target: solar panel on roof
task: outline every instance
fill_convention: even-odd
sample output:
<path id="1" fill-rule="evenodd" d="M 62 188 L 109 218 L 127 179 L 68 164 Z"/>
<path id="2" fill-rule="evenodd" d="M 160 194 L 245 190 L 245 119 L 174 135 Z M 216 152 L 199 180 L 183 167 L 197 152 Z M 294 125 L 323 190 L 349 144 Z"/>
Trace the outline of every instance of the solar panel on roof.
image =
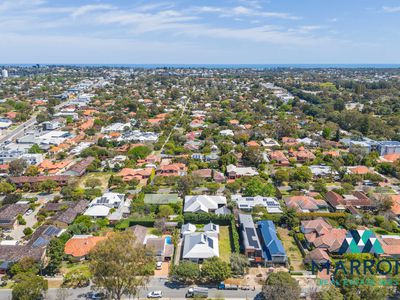
<path id="1" fill-rule="evenodd" d="M 104 198 L 101 198 L 96 202 L 100 204 L 105 204 L 109 203 L 109 200 L 107 198 L 103 197 Z"/>
<path id="2" fill-rule="evenodd" d="M 208 238 L 207 241 L 208 241 L 208 245 L 210 248 L 214 248 L 213 245 L 213 240 L 210 238 Z"/>
<path id="3" fill-rule="evenodd" d="M 48 244 L 48 240 L 44 239 L 46 238 L 40 237 L 32 244 L 32 247 L 37 248 L 37 247 L 41 247 Z"/>
<path id="4" fill-rule="evenodd" d="M 246 236 L 247 234 L 249 244 L 250 246 L 255 248 L 259 248 L 259 245 L 255 230 L 254 228 L 245 228 Z"/>
<path id="5" fill-rule="evenodd" d="M 43 235 L 52 236 L 57 235 L 59 231 L 59 229 L 55 227 L 51 226 L 50 226 L 44 231 Z"/>

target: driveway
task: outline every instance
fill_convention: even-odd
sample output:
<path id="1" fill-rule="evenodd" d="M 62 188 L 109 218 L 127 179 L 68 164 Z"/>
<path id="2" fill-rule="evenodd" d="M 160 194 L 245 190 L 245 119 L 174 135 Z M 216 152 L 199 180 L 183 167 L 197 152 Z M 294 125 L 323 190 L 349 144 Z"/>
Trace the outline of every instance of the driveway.
<path id="1" fill-rule="evenodd" d="M 8 234 L 15 240 L 21 240 L 24 236 L 23 230 L 28 227 L 33 228 L 33 225 L 37 222 L 36 217 L 37 214 L 39 210 L 42 205 L 35 209 L 35 211 L 28 216 L 27 215 L 23 215 L 24 220 L 25 218 L 26 224 L 27 225 L 16 225 L 15 228 Z"/>
<path id="2" fill-rule="evenodd" d="M 155 270 L 154 273 L 154 277 L 168 277 L 169 273 L 170 266 L 170 262 L 164 262 L 163 261 L 161 270 Z"/>
<path id="3" fill-rule="evenodd" d="M 43 206 L 46 203 L 50 201 L 55 197 L 53 196 L 59 195 L 59 194 L 37 195 L 33 196 L 31 197 L 38 197 L 38 201 L 35 203 L 39 204 L 31 214 L 29 215 L 24 214 L 23 217 L 26 221 L 26 225 L 16 225 L 14 229 L 8 234 L 14 240 L 20 240 L 25 236 L 23 232 L 24 229 L 28 227 L 33 228 L 37 221 L 36 217 L 39 211 Z"/>

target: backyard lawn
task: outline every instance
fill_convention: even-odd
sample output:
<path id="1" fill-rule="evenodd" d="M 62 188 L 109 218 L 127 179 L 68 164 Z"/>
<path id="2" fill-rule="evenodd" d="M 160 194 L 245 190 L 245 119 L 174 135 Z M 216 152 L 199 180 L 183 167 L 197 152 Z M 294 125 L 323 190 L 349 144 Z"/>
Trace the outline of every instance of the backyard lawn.
<path id="1" fill-rule="evenodd" d="M 290 260 L 290 266 L 293 266 L 294 270 L 295 271 L 299 271 L 304 270 L 303 262 L 303 258 L 300 251 L 297 246 L 295 240 L 294 242 L 294 238 L 288 235 L 289 231 L 285 228 L 277 227 L 277 231 L 282 242 L 287 255 Z"/>
<path id="2" fill-rule="evenodd" d="M 231 248 L 230 235 L 229 230 L 229 226 L 220 226 L 219 241 L 219 248 L 220 258 L 224 261 L 229 263 L 230 262 Z"/>

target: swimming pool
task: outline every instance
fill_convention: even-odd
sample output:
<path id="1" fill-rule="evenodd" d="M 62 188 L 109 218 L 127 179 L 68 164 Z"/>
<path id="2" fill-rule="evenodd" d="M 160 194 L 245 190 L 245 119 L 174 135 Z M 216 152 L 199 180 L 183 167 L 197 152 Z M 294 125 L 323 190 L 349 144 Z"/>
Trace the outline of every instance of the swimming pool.
<path id="1" fill-rule="evenodd" d="M 172 240 L 171 236 L 166 236 L 165 240 L 166 242 L 166 244 L 172 244 Z"/>

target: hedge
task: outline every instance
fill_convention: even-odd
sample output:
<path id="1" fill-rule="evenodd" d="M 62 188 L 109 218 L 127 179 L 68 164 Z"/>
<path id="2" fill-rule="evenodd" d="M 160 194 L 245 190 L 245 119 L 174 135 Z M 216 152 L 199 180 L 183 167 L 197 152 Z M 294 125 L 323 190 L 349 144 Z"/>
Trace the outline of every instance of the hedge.
<path id="1" fill-rule="evenodd" d="M 348 213 L 340 212 L 336 212 L 332 213 L 328 212 L 312 212 L 310 213 L 298 213 L 296 214 L 299 219 L 304 220 L 313 219 L 318 217 L 322 217 L 326 218 L 335 219 L 346 218 L 347 214 Z"/>
<path id="2" fill-rule="evenodd" d="M 184 216 L 184 223 L 201 224 L 206 224 L 211 222 L 215 224 L 226 226 L 231 224 L 231 220 L 234 219 L 234 215 L 218 215 L 211 213 L 185 213 Z"/>
<path id="3" fill-rule="evenodd" d="M 115 225 L 115 228 L 119 230 L 123 230 L 135 225 L 141 225 L 147 227 L 154 227 L 155 220 L 152 218 L 127 218 L 129 219 L 122 220 Z"/>
<path id="4" fill-rule="evenodd" d="M 232 251 L 236 253 L 240 253 L 240 252 L 239 234 L 236 228 L 236 223 L 234 218 L 232 218 L 231 221 L 230 227 L 231 241 L 232 247 Z"/>
<path id="5" fill-rule="evenodd" d="M 145 227 L 154 227 L 155 220 L 152 218 L 139 218 L 137 219 L 129 219 L 129 227 L 136 225 L 141 225 Z"/>

